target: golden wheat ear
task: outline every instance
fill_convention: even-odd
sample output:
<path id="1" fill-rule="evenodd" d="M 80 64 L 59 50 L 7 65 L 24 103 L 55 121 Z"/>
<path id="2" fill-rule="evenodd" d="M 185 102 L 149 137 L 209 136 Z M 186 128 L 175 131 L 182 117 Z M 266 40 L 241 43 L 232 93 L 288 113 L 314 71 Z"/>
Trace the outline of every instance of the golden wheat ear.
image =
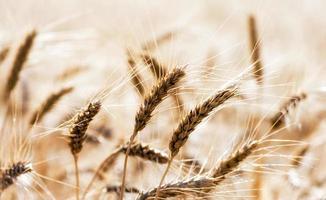
<path id="1" fill-rule="evenodd" d="M 100 101 L 96 101 L 94 102 L 90 102 L 87 107 L 86 107 L 81 110 L 72 118 L 71 123 L 71 124 L 68 135 L 70 141 L 69 142 L 70 149 L 74 159 L 75 170 L 76 182 L 76 199 L 78 200 L 79 198 L 79 178 L 78 159 L 78 155 L 81 151 L 83 147 L 83 144 L 87 136 L 86 132 L 88 128 L 89 124 L 98 113 L 100 111 L 101 105 L 102 105 Z"/>
<path id="2" fill-rule="evenodd" d="M 20 45 L 16 53 L 15 58 L 11 67 L 11 70 L 5 86 L 5 89 L 3 97 L 4 99 L 5 100 L 9 98 L 10 94 L 15 87 L 19 79 L 19 75 L 25 63 L 32 48 L 34 41 L 35 38 L 37 34 L 38 33 L 34 30 L 29 33 L 26 36 L 24 40 Z"/>
<path id="3" fill-rule="evenodd" d="M 35 111 L 33 113 L 29 121 L 30 125 L 32 125 L 36 123 L 37 121 L 41 121 L 46 114 L 52 110 L 57 102 L 65 95 L 73 91 L 73 87 L 65 87 L 60 90 L 49 95 L 42 105 Z"/>
<path id="4" fill-rule="evenodd" d="M 141 56 L 144 63 L 149 67 L 151 72 L 157 80 L 159 80 L 164 77 L 167 73 L 167 68 L 158 62 L 157 59 L 152 56 L 149 55 L 151 54 L 145 53 L 144 52 Z M 176 88 L 172 95 L 174 101 L 176 106 L 177 107 L 179 112 L 179 116 L 181 116 L 181 112 L 182 114 L 184 110 L 183 102 L 180 96 L 179 94 L 178 96 L 179 90 Z"/>
<path id="5" fill-rule="evenodd" d="M 130 71 L 131 79 L 131 81 L 134 86 L 137 90 L 138 94 L 140 94 L 141 97 L 144 97 L 145 93 L 145 89 L 143 83 L 144 83 L 142 78 L 140 74 L 138 73 L 136 64 L 135 60 L 130 52 L 127 52 L 128 59 L 127 59 L 129 71 Z"/>
<path id="6" fill-rule="evenodd" d="M 279 110 L 271 119 L 271 123 L 274 129 L 280 128 L 281 126 L 285 124 L 286 118 L 288 115 L 291 109 L 295 109 L 299 103 L 306 99 L 307 98 L 307 94 L 305 93 L 300 93 L 300 94 L 292 96 L 289 100 L 285 101 L 281 106 Z"/>
<path id="7" fill-rule="evenodd" d="M 148 145 L 140 143 L 134 143 L 130 148 L 129 156 L 134 156 L 147 160 L 155 162 L 162 164 L 164 164 L 168 162 L 169 158 L 167 154 L 159 150 L 153 148 Z M 128 145 L 124 145 L 122 148 L 122 152 L 125 154 L 128 148 Z"/>
<path id="8" fill-rule="evenodd" d="M 0 196 L 1 194 L 1 193 L 12 185 L 15 184 L 16 181 L 19 176 L 32 172 L 31 164 L 27 162 L 18 162 L 11 165 L 11 166 L 5 169 L 1 172 L 0 183 Z"/>
<path id="9" fill-rule="evenodd" d="M 238 90 L 238 85 L 232 85 L 223 89 L 218 92 L 213 96 L 204 101 L 202 104 L 198 105 L 192 110 L 183 118 L 179 124 L 177 129 L 173 133 L 172 137 L 169 143 L 170 157 L 168 164 L 163 174 L 158 187 L 157 194 L 157 198 L 159 195 L 159 191 L 160 185 L 162 185 L 174 158 L 179 152 L 180 148 L 186 143 L 190 135 L 201 122 L 216 108 L 221 105 L 229 99 L 236 95 Z"/>

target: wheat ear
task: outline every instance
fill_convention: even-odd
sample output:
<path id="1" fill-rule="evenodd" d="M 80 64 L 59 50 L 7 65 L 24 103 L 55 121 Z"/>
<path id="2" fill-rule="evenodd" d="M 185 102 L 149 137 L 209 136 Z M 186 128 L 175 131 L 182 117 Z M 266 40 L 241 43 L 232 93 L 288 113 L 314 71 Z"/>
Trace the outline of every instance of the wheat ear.
<path id="1" fill-rule="evenodd" d="M 131 76 L 131 80 L 134 86 L 137 90 L 139 94 L 143 97 L 145 92 L 141 75 L 137 72 L 136 65 L 135 61 L 132 55 L 128 51 L 128 61 L 127 59 L 129 69 L 130 71 Z"/>
<path id="2" fill-rule="evenodd" d="M 45 115 L 46 114 L 51 111 L 57 102 L 65 95 L 69 93 L 73 90 L 73 87 L 65 87 L 58 91 L 49 95 L 45 101 L 32 115 L 32 116 L 29 121 L 32 126 L 37 120 L 40 122 Z"/>
<path id="3" fill-rule="evenodd" d="M 259 38 L 258 34 L 255 17 L 253 16 L 249 16 L 248 21 L 249 39 L 251 54 L 251 60 L 253 64 L 253 74 L 255 79 L 258 84 L 261 84 L 263 81 L 264 70 L 261 58 L 261 41 L 259 41 L 258 36 Z"/>
<path id="4" fill-rule="evenodd" d="M 291 109 L 296 108 L 298 103 L 302 101 L 307 98 L 307 97 L 306 93 L 300 93 L 302 94 L 295 95 L 290 98 L 290 99 L 283 103 L 279 110 L 271 119 L 271 121 L 273 128 L 278 128 L 285 123 L 286 116 L 289 114 L 290 110 Z"/>
<path id="5" fill-rule="evenodd" d="M 195 109 L 191 110 L 183 119 L 178 126 L 178 128 L 174 131 L 171 139 L 169 144 L 170 154 L 170 158 L 168 164 L 162 177 L 160 182 L 160 186 L 162 184 L 168 171 L 171 164 L 174 158 L 178 153 L 181 147 L 185 144 L 188 139 L 189 135 L 193 132 L 198 124 L 203 120 L 216 108 L 221 105 L 226 101 L 237 94 L 238 87 L 236 85 L 232 85 L 218 92 L 213 96 L 209 98 L 201 104 L 196 106 Z M 159 189 L 156 191 L 159 192 Z"/>
<path id="6" fill-rule="evenodd" d="M 166 67 L 165 67 L 157 61 L 157 59 L 145 53 L 145 54 L 142 55 L 142 58 L 144 62 L 150 69 L 152 73 L 155 77 L 158 80 L 165 76 L 167 72 Z M 174 93 L 172 95 L 173 98 L 176 105 L 176 106 L 180 112 L 178 114 L 183 113 L 184 109 L 183 103 L 181 98 L 178 94 L 177 96 L 178 90 L 179 89 L 175 89 Z"/>
<path id="7" fill-rule="evenodd" d="M 70 140 L 69 144 L 71 152 L 73 156 L 76 176 L 76 199 L 78 200 L 79 198 L 79 180 L 78 159 L 78 155 L 82 149 L 83 145 L 83 143 L 87 137 L 86 132 L 90 122 L 92 121 L 95 115 L 99 112 L 101 107 L 101 103 L 99 101 L 95 101 L 88 104 L 88 106 L 80 111 L 73 117 L 71 126 L 69 130 L 68 136 Z"/>
<path id="8" fill-rule="evenodd" d="M 6 99 L 9 98 L 11 92 L 15 87 L 19 79 L 19 75 L 25 63 L 33 45 L 36 34 L 37 34 L 35 30 L 27 34 L 24 40 L 20 45 L 18 49 L 13 63 L 11 69 L 8 79 L 5 86 L 4 97 L 2 98 Z"/>
<path id="9" fill-rule="evenodd" d="M 19 162 L 12 164 L 10 167 L 1 172 L 0 183 L 0 194 L 6 189 L 10 186 L 13 185 L 19 176 L 28 173 L 32 171 L 32 169 L 30 163 L 26 162 Z"/>
<path id="10" fill-rule="evenodd" d="M 149 95 L 145 97 L 144 102 L 141 106 L 135 117 L 135 124 L 133 133 L 130 138 L 127 150 L 125 154 L 125 158 L 124 163 L 122 180 L 120 200 L 122 200 L 123 196 L 125 181 L 127 166 L 128 157 L 130 150 L 131 145 L 133 142 L 139 131 L 143 129 L 151 118 L 154 110 L 163 100 L 177 84 L 185 74 L 184 70 L 179 68 L 175 68 L 162 79 L 158 83 L 158 84 L 153 87 Z"/>

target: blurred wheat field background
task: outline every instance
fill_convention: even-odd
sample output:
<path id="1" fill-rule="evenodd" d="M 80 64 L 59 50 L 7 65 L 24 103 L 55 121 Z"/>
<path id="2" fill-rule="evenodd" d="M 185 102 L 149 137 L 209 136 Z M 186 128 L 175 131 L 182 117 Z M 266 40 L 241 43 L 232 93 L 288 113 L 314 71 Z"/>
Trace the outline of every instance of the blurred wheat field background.
<path id="1" fill-rule="evenodd" d="M 282 1 L 258 0 L 248 2 L 211 0 L 199 1 L 118 1 L 86 0 L 82 1 L 0 0 L 0 125 L 0 199 L 243 199 L 269 200 L 280 199 L 326 199 L 325 147 L 326 89 L 326 36 L 325 0 Z"/>

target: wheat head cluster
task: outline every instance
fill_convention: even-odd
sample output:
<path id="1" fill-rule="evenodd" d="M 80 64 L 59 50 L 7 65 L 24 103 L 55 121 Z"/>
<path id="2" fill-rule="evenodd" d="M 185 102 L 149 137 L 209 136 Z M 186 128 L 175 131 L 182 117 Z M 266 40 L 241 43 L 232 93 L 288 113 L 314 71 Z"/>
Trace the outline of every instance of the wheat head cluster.
<path id="1" fill-rule="evenodd" d="M 98 5 L 99 12 L 86 12 L 68 15 L 42 25 L 36 25 L 21 29 L 1 30 L 0 39 L 0 188 L 0 199 L 120 199 L 155 200 L 162 199 L 246 199 L 263 200 L 304 199 L 319 200 L 326 199 L 326 136 L 325 33 L 325 20 L 320 19 L 321 14 L 310 10 L 326 4 L 319 1 L 301 2 L 293 8 L 303 12 L 301 16 L 288 4 L 276 6 L 267 0 L 251 2 L 253 9 L 244 9 L 240 1 L 223 2 L 210 0 L 194 3 L 190 1 L 170 2 L 136 2 Z M 103 21 L 100 26 L 93 20 L 94 28 L 77 28 L 104 9 L 109 7 L 110 17 L 96 18 Z M 167 11 L 161 11 L 159 7 L 170 8 L 171 17 Z M 125 8 L 123 14 L 118 14 L 120 6 Z M 66 3 L 68 8 L 80 5 Z M 105 29 L 103 24 L 117 29 Z M 15 14 L 11 13 L 12 20 L 14 24 Z"/>

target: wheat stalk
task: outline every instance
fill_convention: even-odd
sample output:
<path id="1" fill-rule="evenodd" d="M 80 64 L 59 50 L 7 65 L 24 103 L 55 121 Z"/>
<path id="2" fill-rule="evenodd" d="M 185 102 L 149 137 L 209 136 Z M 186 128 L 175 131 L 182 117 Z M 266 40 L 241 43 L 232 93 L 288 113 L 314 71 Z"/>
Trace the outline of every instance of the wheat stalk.
<path id="1" fill-rule="evenodd" d="M 13 63 L 11 69 L 7 82 L 6 82 L 4 94 L 3 98 L 6 100 L 9 96 L 11 92 L 15 87 L 19 79 L 19 75 L 25 63 L 33 45 L 37 32 L 34 29 L 33 31 L 27 34 L 24 40 L 20 45 L 18 49 Z"/>
<path id="2" fill-rule="evenodd" d="M 130 72 L 131 76 L 131 80 L 134 86 L 137 90 L 139 94 L 143 97 L 145 93 L 145 88 L 144 88 L 142 79 L 141 75 L 137 72 L 136 65 L 135 61 L 132 55 L 128 51 L 128 65 Z"/>

